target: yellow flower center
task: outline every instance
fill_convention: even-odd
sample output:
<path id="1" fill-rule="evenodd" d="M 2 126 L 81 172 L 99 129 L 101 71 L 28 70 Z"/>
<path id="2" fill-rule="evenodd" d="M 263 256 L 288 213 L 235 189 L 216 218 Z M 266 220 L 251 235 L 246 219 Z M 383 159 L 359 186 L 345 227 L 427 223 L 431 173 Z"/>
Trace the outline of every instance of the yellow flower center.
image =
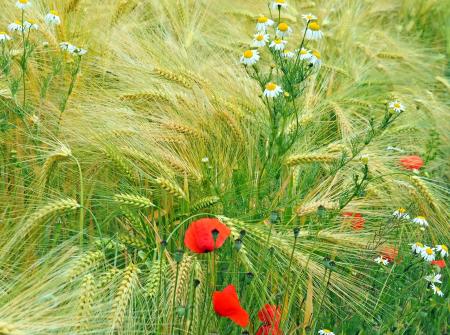
<path id="1" fill-rule="evenodd" d="M 28 0 L 20 0 L 18 1 L 22 4 L 27 4 L 28 2 Z"/>
<path id="2" fill-rule="evenodd" d="M 253 57 L 253 52 L 252 50 L 248 50 L 244 52 L 244 57 L 248 59 Z"/>
<path id="3" fill-rule="evenodd" d="M 331 331 L 327 329 L 323 329 L 324 332 L 326 333 L 330 333 Z"/>
<path id="4" fill-rule="evenodd" d="M 433 254 L 433 250 L 431 248 L 427 248 L 426 251 L 426 252 L 428 255 L 432 255 Z"/>
<path id="5" fill-rule="evenodd" d="M 444 251 L 448 252 L 448 247 L 445 245 L 441 245 L 441 247 Z"/>
<path id="6" fill-rule="evenodd" d="M 274 91 L 276 89 L 277 85 L 275 83 L 269 82 L 271 83 L 266 84 L 266 89 L 270 91 Z"/>
<path id="7" fill-rule="evenodd" d="M 317 50 L 313 50 L 315 51 L 312 51 L 312 54 L 318 59 L 322 58 L 321 57 L 320 51 L 319 53 Z"/>
<path id="8" fill-rule="evenodd" d="M 306 19 L 308 20 L 312 20 L 313 18 L 313 16 L 308 14 L 307 16 L 306 14 Z"/>
<path id="9" fill-rule="evenodd" d="M 417 216 L 417 219 L 424 220 L 425 220 L 425 217 L 423 216 Z"/>
<path id="10" fill-rule="evenodd" d="M 266 23 L 268 20 L 268 18 L 264 16 L 260 16 L 257 20 L 258 23 Z"/>
<path id="11" fill-rule="evenodd" d="M 318 23 L 314 21 L 315 22 L 311 22 L 308 27 L 310 27 L 308 28 L 314 31 L 316 31 L 320 30 L 320 27 Z"/>
<path id="12" fill-rule="evenodd" d="M 50 14 L 54 15 L 58 15 L 58 12 L 55 10 L 50 10 Z"/>
<path id="13" fill-rule="evenodd" d="M 307 54 L 307 50 L 305 49 L 301 49 L 299 53 L 302 55 L 303 55 Z"/>
<path id="14" fill-rule="evenodd" d="M 264 39 L 264 35 L 257 35 L 256 40 L 259 41 L 263 41 Z"/>
<path id="15" fill-rule="evenodd" d="M 406 209 L 404 208 L 399 208 L 398 211 L 400 213 L 405 213 L 406 211 Z"/>
<path id="16" fill-rule="evenodd" d="M 19 20 L 15 20 L 14 23 L 18 25 L 21 25 L 21 22 Z"/>
<path id="17" fill-rule="evenodd" d="M 276 3 L 279 4 L 284 4 L 285 2 L 285 0 L 276 0 Z"/>
<path id="18" fill-rule="evenodd" d="M 418 247 L 423 248 L 424 245 L 422 243 L 418 242 L 417 242 L 414 244 Z"/>
<path id="19" fill-rule="evenodd" d="M 394 104 L 394 108 L 400 109 L 399 108 L 401 107 L 400 103 L 396 103 Z"/>
<path id="20" fill-rule="evenodd" d="M 35 20 L 31 19 L 29 19 L 28 22 L 32 25 L 33 25 L 37 22 Z"/>
<path id="21" fill-rule="evenodd" d="M 279 30 L 283 32 L 284 32 L 288 31 L 289 27 L 286 23 L 280 23 L 278 27 Z"/>
<path id="22" fill-rule="evenodd" d="M 276 44 L 282 44 L 282 40 L 280 39 L 275 39 L 274 42 Z"/>
<path id="23" fill-rule="evenodd" d="M 0 31 L 0 35 L 6 35 L 6 32 L 2 31 Z"/>

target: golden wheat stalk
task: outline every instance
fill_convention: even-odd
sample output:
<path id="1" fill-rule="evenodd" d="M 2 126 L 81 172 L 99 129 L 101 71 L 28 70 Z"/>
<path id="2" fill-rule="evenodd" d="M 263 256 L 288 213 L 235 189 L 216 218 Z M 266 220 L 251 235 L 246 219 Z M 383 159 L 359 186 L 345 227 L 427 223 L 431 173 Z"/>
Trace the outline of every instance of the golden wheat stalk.
<path id="1" fill-rule="evenodd" d="M 25 227 L 29 228 L 40 221 L 46 217 L 56 213 L 79 208 L 80 206 L 75 200 L 69 198 L 65 199 L 60 199 L 49 203 L 44 206 L 39 208 L 33 213 L 29 216 L 25 223 Z"/>
<path id="2" fill-rule="evenodd" d="M 119 241 L 126 245 L 130 246 L 136 249 L 143 250 L 147 249 L 148 248 L 147 244 L 140 239 L 138 238 L 127 235 L 120 235 L 119 237 Z"/>
<path id="3" fill-rule="evenodd" d="M 192 211 L 195 212 L 205 208 L 210 207 L 214 205 L 220 201 L 220 198 L 216 196 L 210 196 L 203 198 L 195 202 L 191 208 Z"/>
<path id="4" fill-rule="evenodd" d="M 122 204 L 134 206 L 140 208 L 154 207 L 155 206 L 150 200 L 145 197 L 137 195 L 120 193 L 121 194 L 115 194 L 114 196 L 114 200 Z"/>
<path id="5" fill-rule="evenodd" d="M 325 200 L 321 200 L 312 202 L 300 205 L 296 210 L 297 216 L 304 216 L 317 212 L 317 211 L 319 207 L 323 207 L 328 210 L 335 210 L 339 209 L 339 203 Z"/>
<path id="6" fill-rule="evenodd" d="M 83 279 L 81 287 L 81 294 L 79 300 L 78 312 L 77 321 L 78 319 L 77 326 L 78 330 L 80 331 L 88 329 L 90 324 L 89 320 L 92 314 L 93 305 L 94 297 L 94 287 L 95 289 L 94 279 L 91 274 L 87 274 Z"/>
<path id="7" fill-rule="evenodd" d="M 168 70 L 156 67 L 155 69 L 154 67 L 154 73 L 159 76 L 167 80 L 178 84 L 185 87 L 186 88 L 191 89 L 192 85 L 190 81 L 185 76 L 177 74 Z"/>
<path id="8" fill-rule="evenodd" d="M 133 293 L 134 287 L 138 282 L 138 275 L 139 271 L 138 267 L 134 263 L 130 263 L 125 270 L 123 274 L 123 278 L 121 282 L 114 300 L 112 307 L 111 316 L 112 328 L 117 330 L 122 328 L 125 317 L 126 312 Z"/>
<path id="9" fill-rule="evenodd" d="M 336 160 L 336 156 L 335 156 L 328 154 L 304 154 L 300 155 L 293 155 L 287 158 L 285 162 L 286 165 L 291 166 L 299 165 L 303 164 L 320 163 L 331 163 Z"/>
<path id="10" fill-rule="evenodd" d="M 177 185 L 167 179 L 162 177 L 158 177 L 155 181 L 160 187 L 168 193 L 177 198 L 184 199 L 186 199 L 186 196 L 182 189 Z"/>
<path id="11" fill-rule="evenodd" d="M 99 250 L 95 251 L 91 251 L 87 253 L 80 257 L 71 270 L 68 275 L 69 280 L 72 281 L 81 274 L 96 267 L 104 258 L 104 253 Z"/>

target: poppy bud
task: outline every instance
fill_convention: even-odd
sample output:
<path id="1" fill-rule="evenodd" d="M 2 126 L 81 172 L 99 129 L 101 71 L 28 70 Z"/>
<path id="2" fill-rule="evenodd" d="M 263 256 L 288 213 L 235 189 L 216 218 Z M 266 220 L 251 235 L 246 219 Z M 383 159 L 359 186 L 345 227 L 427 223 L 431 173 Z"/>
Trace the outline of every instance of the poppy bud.
<path id="1" fill-rule="evenodd" d="M 317 211 L 317 215 L 320 217 L 324 217 L 326 213 L 326 208 L 324 206 L 320 205 L 319 207 L 318 205 Z"/>
<path id="2" fill-rule="evenodd" d="M 235 248 L 238 252 L 242 247 L 242 240 L 239 238 L 235 240 Z"/>
<path id="3" fill-rule="evenodd" d="M 183 255 L 183 251 L 182 249 L 178 249 L 174 254 L 175 261 L 178 263 L 180 263 L 182 261 Z"/>
<path id="4" fill-rule="evenodd" d="M 249 331 L 245 330 L 242 332 L 242 335 L 249 335 Z"/>
<path id="5" fill-rule="evenodd" d="M 162 249 L 164 250 L 165 249 L 167 245 L 167 241 L 166 240 L 162 240 L 160 243 Z"/>
<path id="6" fill-rule="evenodd" d="M 200 280 L 196 279 L 195 278 L 193 282 L 194 288 L 197 288 L 200 284 Z"/>
<path id="7" fill-rule="evenodd" d="M 300 232 L 300 228 L 298 227 L 297 227 L 293 229 L 294 237 L 296 238 L 298 237 Z"/>
<path id="8" fill-rule="evenodd" d="M 272 255 L 273 254 L 275 250 L 274 247 L 270 247 L 268 250 L 269 254 Z"/>
<path id="9" fill-rule="evenodd" d="M 219 230 L 215 228 L 211 231 L 214 241 L 216 241 L 217 238 L 219 234 Z"/>
<path id="10" fill-rule="evenodd" d="M 246 233 L 246 231 L 245 230 L 241 230 L 240 233 L 240 239 L 243 239 L 245 237 Z"/>
<path id="11" fill-rule="evenodd" d="M 254 278 L 254 274 L 252 272 L 248 272 L 247 274 L 246 272 L 246 278 L 248 282 L 251 282 L 253 279 Z"/>
<path id="12" fill-rule="evenodd" d="M 270 223 L 272 223 L 273 224 L 277 222 L 279 217 L 277 212 L 273 211 L 272 211 L 270 215 Z"/>

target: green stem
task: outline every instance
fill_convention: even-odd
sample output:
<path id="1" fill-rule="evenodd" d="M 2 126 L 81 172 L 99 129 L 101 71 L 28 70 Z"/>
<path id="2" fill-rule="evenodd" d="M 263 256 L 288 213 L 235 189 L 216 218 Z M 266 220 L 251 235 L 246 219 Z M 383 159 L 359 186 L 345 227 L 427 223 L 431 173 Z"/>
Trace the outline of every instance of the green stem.
<path id="1" fill-rule="evenodd" d="M 79 224 L 80 236 L 80 249 L 84 248 L 83 247 L 84 237 L 84 209 L 85 211 L 84 204 L 84 189 L 83 176 L 81 166 L 78 160 L 74 157 L 73 157 L 77 165 L 79 174 L 80 184 L 79 198 L 80 206 Z"/>
<path id="2" fill-rule="evenodd" d="M 175 307 L 176 297 L 176 293 L 178 280 L 179 272 L 179 262 L 176 262 L 176 275 L 174 288 L 172 304 L 172 316 L 170 325 L 170 329 L 171 329 L 170 333 L 173 334 L 174 326 Z"/>

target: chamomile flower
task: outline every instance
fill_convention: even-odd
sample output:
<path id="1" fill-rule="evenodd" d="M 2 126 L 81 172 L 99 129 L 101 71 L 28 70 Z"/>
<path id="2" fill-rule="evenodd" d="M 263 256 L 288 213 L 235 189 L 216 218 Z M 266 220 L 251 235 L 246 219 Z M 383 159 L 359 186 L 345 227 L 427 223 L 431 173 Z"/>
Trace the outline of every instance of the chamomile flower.
<path id="1" fill-rule="evenodd" d="M 427 227 L 429 226 L 428 222 L 425 217 L 421 216 L 419 216 L 415 217 L 412 221 L 412 222 L 417 224 L 423 227 Z"/>
<path id="2" fill-rule="evenodd" d="M 307 21 L 312 21 L 317 20 L 317 17 L 314 15 L 310 13 L 308 14 L 304 14 L 303 13 L 302 18 Z"/>
<path id="3" fill-rule="evenodd" d="M 269 40 L 269 34 L 267 34 L 264 32 L 258 32 L 258 33 L 254 35 L 253 44 L 253 46 L 258 47 L 264 47 Z"/>
<path id="4" fill-rule="evenodd" d="M 442 283 L 441 279 L 442 275 L 441 274 L 437 274 L 433 273 L 433 274 L 425 276 L 425 280 L 433 284 L 436 283 Z"/>
<path id="5" fill-rule="evenodd" d="M 61 50 L 66 51 L 70 53 L 73 53 L 76 48 L 76 47 L 68 42 L 62 42 L 58 45 L 60 45 Z"/>
<path id="6" fill-rule="evenodd" d="M 274 23 L 274 21 L 270 19 L 263 15 L 260 15 L 257 20 L 256 29 L 258 32 L 262 32 L 267 30 L 267 27 L 272 26 Z"/>
<path id="7" fill-rule="evenodd" d="M 421 243 L 419 242 L 415 242 L 417 243 L 411 244 L 411 248 L 413 252 L 413 253 L 418 254 L 420 254 L 422 251 L 424 247 L 425 246 Z"/>
<path id="8" fill-rule="evenodd" d="M 283 22 L 281 22 L 278 26 L 276 30 L 276 35 L 280 37 L 286 37 L 292 34 L 292 28 L 287 24 Z"/>
<path id="9" fill-rule="evenodd" d="M 302 60 L 309 60 L 311 57 L 311 51 L 304 48 L 302 48 L 299 52 L 298 50 L 299 55 L 299 59 Z"/>
<path id="10" fill-rule="evenodd" d="M 432 283 L 431 287 L 434 293 L 435 294 L 441 297 L 445 296 L 444 295 L 441 289 L 433 284 Z"/>
<path id="11" fill-rule="evenodd" d="M 309 59 L 311 65 L 312 64 L 314 66 L 320 66 L 321 64 L 321 53 L 319 51 L 315 50 L 313 50 Z"/>
<path id="12" fill-rule="evenodd" d="M 279 94 L 283 92 L 282 88 L 276 84 L 272 82 L 270 82 L 266 84 L 265 87 L 264 93 L 263 93 L 265 97 L 274 98 L 278 96 Z"/>
<path id="13" fill-rule="evenodd" d="M 318 331 L 318 334 L 323 335 L 336 335 L 330 330 L 326 329 L 322 329 Z"/>
<path id="14" fill-rule="evenodd" d="M 16 7 L 22 10 L 24 10 L 30 7 L 31 7 L 32 4 L 31 1 L 27 0 L 18 0 L 16 3 Z"/>
<path id="15" fill-rule="evenodd" d="M 399 219 L 409 220 L 410 218 L 409 214 L 407 213 L 405 208 L 398 208 L 398 209 L 394 211 L 392 215 L 396 218 Z"/>
<path id="16" fill-rule="evenodd" d="M 443 244 L 442 245 L 438 245 L 436 246 L 436 250 L 438 253 L 439 251 L 442 258 L 449 256 L 448 255 L 449 251 L 447 246 Z"/>
<path id="17" fill-rule="evenodd" d="M 389 260 L 383 257 L 384 256 L 379 256 L 373 260 L 375 261 L 375 262 L 379 264 L 387 265 L 389 264 Z"/>
<path id="18" fill-rule="evenodd" d="M 294 52 L 286 50 L 283 50 L 283 52 L 281 54 L 282 57 L 285 58 L 291 59 L 292 58 L 295 56 Z"/>
<path id="19" fill-rule="evenodd" d="M 45 22 L 50 25 L 60 25 L 61 21 L 61 20 L 58 14 L 55 10 L 50 10 L 50 11 L 45 17 Z"/>
<path id="20" fill-rule="evenodd" d="M 11 40 L 11 37 L 5 32 L 0 32 L 0 43 L 5 43 L 7 41 Z"/>
<path id="21" fill-rule="evenodd" d="M 405 106 L 402 104 L 397 100 L 396 100 L 389 103 L 389 108 L 394 111 L 394 112 L 399 113 L 403 112 L 405 110 Z"/>
<path id="22" fill-rule="evenodd" d="M 275 39 L 270 43 L 269 47 L 274 49 L 278 51 L 284 50 L 285 46 L 286 46 L 287 42 L 286 40 L 279 39 Z"/>
<path id="23" fill-rule="evenodd" d="M 73 53 L 74 54 L 81 56 L 86 54 L 87 52 L 87 50 L 85 49 L 76 47 Z"/>
<path id="24" fill-rule="evenodd" d="M 37 24 L 35 20 L 31 19 L 24 21 L 24 26 L 25 30 L 37 30 L 39 29 L 39 25 Z"/>
<path id="25" fill-rule="evenodd" d="M 305 38 L 308 40 L 318 40 L 322 38 L 323 36 L 323 34 L 321 30 L 320 29 L 320 25 L 316 22 L 318 21 L 313 21 L 309 23 L 307 29 L 306 28 Z"/>
<path id="26" fill-rule="evenodd" d="M 424 246 L 421 252 L 421 257 L 425 260 L 429 262 L 433 261 L 435 258 L 435 252 L 434 248 L 432 248 L 428 246 Z"/>
<path id="27" fill-rule="evenodd" d="M 288 5 L 287 4 L 286 0 L 274 0 L 272 4 L 272 8 L 275 9 L 287 8 Z"/>
<path id="28" fill-rule="evenodd" d="M 11 23 L 8 25 L 8 29 L 10 32 L 21 31 L 23 30 L 23 27 L 20 21 L 16 20 L 15 21 Z"/>
<path id="29" fill-rule="evenodd" d="M 243 54 L 240 60 L 241 63 L 245 65 L 253 65 L 257 63 L 259 61 L 260 57 L 259 52 L 256 50 L 246 50 Z"/>
<path id="30" fill-rule="evenodd" d="M 201 160 L 202 163 L 208 163 L 209 162 L 209 158 L 207 157 L 203 157 Z"/>

